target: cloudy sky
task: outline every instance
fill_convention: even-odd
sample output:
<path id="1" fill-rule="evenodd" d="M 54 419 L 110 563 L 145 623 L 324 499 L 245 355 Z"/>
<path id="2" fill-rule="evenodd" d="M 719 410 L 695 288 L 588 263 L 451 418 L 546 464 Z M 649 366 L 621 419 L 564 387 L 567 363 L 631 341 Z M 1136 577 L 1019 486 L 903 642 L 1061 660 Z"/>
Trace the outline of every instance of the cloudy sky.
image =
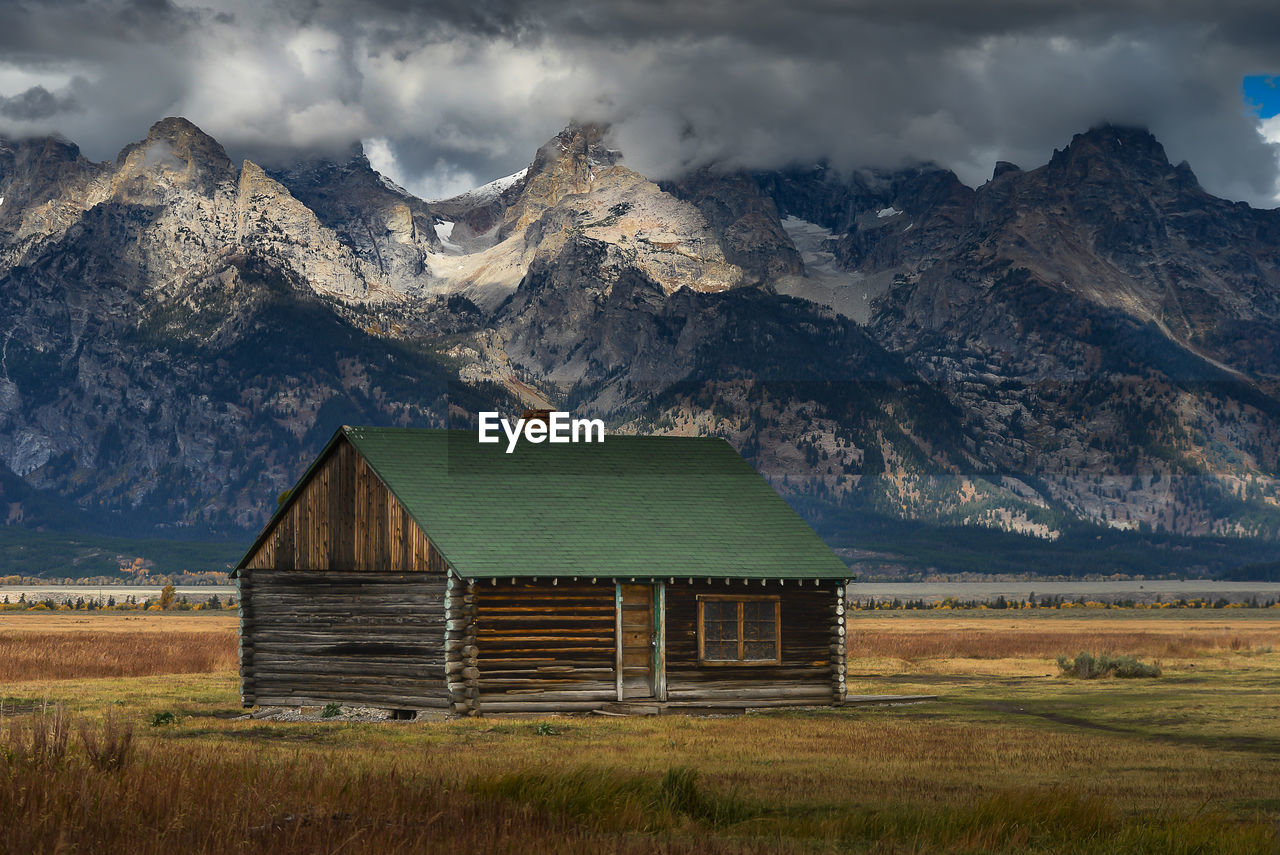
<path id="1" fill-rule="evenodd" d="M 1076 133 L 1102 121 L 1149 126 L 1175 161 L 1189 160 L 1205 187 L 1226 197 L 1272 207 L 1276 201 L 1279 120 L 1266 121 L 1244 104 L 1243 78 L 1280 73 L 1280 13 L 1272 0 L 1078 3 L 1074 0 L 776 0 L 620 0 L 611 3 L 361 0 L 7 0 L 0 7 L 0 135 L 61 132 L 97 160 L 109 158 L 161 116 L 186 115 L 238 155 L 266 159 L 283 148 L 336 149 L 360 138 L 379 169 L 428 199 L 457 192 L 527 165 L 536 147 L 572 119 L 609 122 L 629 165 L 656 177 L 704 163 L 765 167 L 827 159 L 842 167 L 887 166 L 909 160 L 932 160 L 953 169 L 970 185 L 985 181 L 997 159 L 1038 166 Z"/>

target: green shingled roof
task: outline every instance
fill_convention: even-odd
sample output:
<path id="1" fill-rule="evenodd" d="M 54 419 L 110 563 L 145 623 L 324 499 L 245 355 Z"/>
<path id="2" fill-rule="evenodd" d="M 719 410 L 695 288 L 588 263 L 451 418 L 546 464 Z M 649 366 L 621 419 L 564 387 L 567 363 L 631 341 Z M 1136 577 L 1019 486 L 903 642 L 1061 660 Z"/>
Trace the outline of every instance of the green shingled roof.
<path id="1" fill-rule="evenodd" d="M 767 483 L 726 441 L 716 438 L 611 435 L 600 443 L 520 444 L 508 455 L 505 443 L 480 444 L 474 431 L 354 427 L 341 429 L 420 526 L 458 575 L 465 577 L 697 577 L 769 579 L 843 579 L 852 576 L 847 567 Z"/>

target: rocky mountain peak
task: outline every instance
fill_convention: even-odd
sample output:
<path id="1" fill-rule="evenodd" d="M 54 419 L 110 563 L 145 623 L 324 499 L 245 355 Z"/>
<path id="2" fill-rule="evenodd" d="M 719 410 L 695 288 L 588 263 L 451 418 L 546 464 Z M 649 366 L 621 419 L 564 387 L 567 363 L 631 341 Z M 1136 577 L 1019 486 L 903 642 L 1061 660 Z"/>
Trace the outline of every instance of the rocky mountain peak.
<path id="1" fill-rule="evenodd" d="M 1103 123 L 1084 132 L 1075 134 L 1067 147 L 1067 151 L 1090 148 L 1109 153 L 1120 158 L 1146 157 L 1169 163 L 1162 145 L 1148 129 L 1138 126 L 1128 126 Z"/>
<path id="2" fill-rule="evenodd" d="M 509 209 L 499 234 L 503 237 L 524 228 L 567 195 L 587 192 L 600 174 L 613 167 L 621 160 L 621 153 L 604 145 L 608 126 L 592 123 L 572 123 L 540 148 L 526 174 L 519 201 Z"/>
<path id="3" fill-rule="evenodd" d="M 280 261 L 315 290 L 345 300 L 375 302 L 392 297 L 392 289 L 385 287 L 384 274 L 371 263 L 355 255 L 334 230 L 324 225 L 314 211 L 293 196 L 287 188 L 252 161 L 245 160 L 241 169 L 237 197 L 237 241 L 243 246 Z"/>
<path id="4" fill-rule="evenodd" d="M 198 139 L 207 140 L 212 144 L 220 147 L 220 145 L 195 124 L 184 117 L 176 116 L 162 118 L 149 128 L 146 138 L 149 141 L 164 139 L 174 142 L 186 139 Z"/>
<path id="5" fill-rule="evenodd" d="M 341 180 L 352 174 L 374 172 L 364 150 L 363 144 L 357 140 L 343 148 L 330 151 L 306 152 L 287 160 L 264 162 L 264 168 L 275 177 L 286 176 L 293 182 L 307 181 L 319 184 L 334 180 Z"/>
<path id="6" fill-rule="evenodd" d="M 21 139 L 11 139 L 0 137 L 0 156 L 14 156 L 18 151 L 35 152 L 44 161 L 73 162 L 81 157 L 81 151 L 77 144 L 59 135 L 48 135 L 50 136 Z"/>
<path id="7" fill-rule="evenodd" d="M 343 154 L 341 159 L 347 163 L 355 167 L 373 169 L 367 157 L 363 143 L 359 140 L 355 140 L 348 146 Z"/>
<path id="8" fill-rule="evenodd" d="M 744 172 L 726 172 L 704 167 L 675 180 L 659 183 L 663 190 L 696 206 L 718 238 L 727 261 L 739 266 L 758 282 L 770 282 L 781 276 L 802 275 L 804 267 L 799 253 L 782 225 L 776 202 L 762 192 L 758 183 Z"/>
<path id="9" fill-rule="evenodd" d="M 548 169 L 558 162 L 570 163 L 575 170 L 590 170 L 606 168 L 621 160 L 621 153 L 606 146 L 604 141 L 609 127 L 605 124 L 572 122 L 539 149 L 531 166 L 529 173 L 535 175 Z"/>
<path id="10" fill-rule="evenodd" d="M 1118 177 L 1151 181 L 1166 180 L 1172 177 L 1174 171 L 1161 144 L 1147 129 L 1110 125 L 1101 125 L 1081 134 L 1076 134 L 1064 150 L 1056 150 L 1048 165 L 1049 172 L 1060 180 L 1073 182 L 1105 180 L 1112 180 Z"/>
<path id="11" fill-rule="evenodd" d="M 75 221 L 83 210 L 101 200 L 104 166 L 85 159 L 77 145 L 58 135 L 14 141 L 0 140 L 0 195 L 5 201 L 0 207 L 0 231 L 22 241 L 61 231 Z"/>
<path id="12" fill-rule="evenodd" d="M 360 142 L 355 142 L 344 151 L 327 154 L 312 154 L 283 167 L 267 169 L 269 176 L 288 190 L 291 195 L 306 206 L 359 258 L 375 267 L 393 289 L 401 292 L 421 289 L 428 275 L 426 261 L 428 254 L 442 249 L 434 227 L 431 207 L 373 169 Z"/>
<path id="13" fill-rule="evenodd" d="M 188 120 L 178 117 L 169 117 L 153 125 L 144 140 L 126 146 L 117 157 L 118 172 L 114 182 L 117 188 L 127 188 L 134 194 L 158 190 L 169 186 L 188 187 L 209 196 L 219 189 L 228 189 L 236 177 L 236 169 L 221 144 Z"/>
<path id="14" fill-rule="evenodd" d="M 59 136 L 49 136 L 17 140 L 0 139 L 0 184 L 11 182 L 25 183 L 47 181 L 55 182 L 68 179 L 71 173 L 94 172 L 96 166 L 83 157 L 77 145 Z M 14 199 L 13 187 L 0 194 Z"/>
<path id="15" fill-rule="evenodd" d="M 200 164 L 221 169 L 235 168 L 222 145 L 189 120 L 181 117 L 168 117 L 156 123 L 150 128 L 144 141 L 127 146 L 116 159 L 121 164 L 136 147 L 150 148 L 162 143 L 174 157 L 188 164 Z"/>
<path id="16" fill-rule="evenodd" d="M 996 162 L 993 172 L 991 181 L 997 179 L 1007 174 L 1012 174 L 1021 173 L 1022 169 L 1017 165 L 1011 162 L 1002 160 Z"/>

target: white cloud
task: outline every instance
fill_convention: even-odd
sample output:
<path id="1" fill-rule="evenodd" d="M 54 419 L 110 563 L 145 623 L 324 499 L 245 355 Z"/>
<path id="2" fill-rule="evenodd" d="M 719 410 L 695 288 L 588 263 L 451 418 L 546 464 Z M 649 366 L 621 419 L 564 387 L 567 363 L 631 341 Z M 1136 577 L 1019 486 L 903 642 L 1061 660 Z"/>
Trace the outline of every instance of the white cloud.
<path id="1" fill-rule="evenodd" d="M 420 198 L 430 200 L 449 198 L 479 186 L 484 181 L 478 181 L 475 175 L 441 160 L 437 161 L 435 167 L 422 176 L 407 175 L 397 158 L 390 142 L 385 138 L 370 138 L 363 141 L 365 155 L 374 169 Z"/>
<path id="2" fill-rule="evenodd" d="M 1274 150 L 1278 168 L 1280 171 L 1280 115 L 1264 119 L 1259 121 L 1259 132 L 1263 139 L 1275 147 Z M 1277 178 L 1271 203 L 1276 206 L 1280 206 L 1280 178 Z"/>
<path id="3" fill-rule="evenodd" d="M 1264 139 L 1273 144 L 1280 144 L 1280 115 L 1261 120 L 1259 124 L 1259 130 Z"/>

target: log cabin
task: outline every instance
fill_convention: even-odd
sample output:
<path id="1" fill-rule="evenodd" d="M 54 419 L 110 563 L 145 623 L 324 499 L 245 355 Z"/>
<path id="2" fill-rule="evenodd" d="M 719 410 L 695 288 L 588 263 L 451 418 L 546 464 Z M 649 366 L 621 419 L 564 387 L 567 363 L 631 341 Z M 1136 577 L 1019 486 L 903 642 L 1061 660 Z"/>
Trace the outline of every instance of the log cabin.
<path id="1" fill-rule="evenodd" d="M 471 431 L 343 426 L 337 431 L 279 507 L 234 571 L 240 595 L 240 674 L 243 705 L 313 706 L 332 703 L 385 708 L 404 718 L 427 709 L 465 715 L 507 712 L 613 711 L 841 704 L 845 696 L 845 589 L 850 570 L 730 445 L 719 438 L 611 435 L 598 443 L 483 445 Z"/>

